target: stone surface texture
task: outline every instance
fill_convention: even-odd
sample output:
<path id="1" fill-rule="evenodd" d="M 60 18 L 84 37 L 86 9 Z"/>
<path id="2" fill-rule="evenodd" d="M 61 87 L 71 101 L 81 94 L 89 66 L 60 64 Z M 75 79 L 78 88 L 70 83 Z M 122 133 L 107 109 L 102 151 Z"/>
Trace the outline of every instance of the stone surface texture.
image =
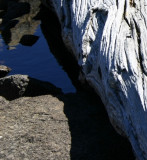
<path id="1" fill-rule="evenodd" d="M 61 102 L 56 98 L 54 98 L 50 95 L 46 96 L 21 98 L 10 102 L 5 100 L 4 98 L 0 97 L 0 119 L 1 123 L 0 128 L 0 159 L 16 160 L 17 159 L 38 159 L 36 160 L 43 159 L 70 159 L 70 145 L 71 141 L 67 118 L 65 116 L 63 110 L 63 102 Z"/>
<path id="2" fill-rule="evenodd" d="M 72 52 L 75 56 L 82 70 L 82 77 L 84 77 L 100 96 L 107 110 L 110 120 L 117 131 L 128 138 L 133 148 L 135 155 L 138 160 L 147 160 L 147 48 L 146 50 L 147 42 L 147 0 L 44 0 L 44 4 L 50 8 L 52 6 L 61 24 L 63 39 L 66 45 Z"/>
<path id="3" fill-rule="evenodd" d="M 13 75 L 1 78 L 0 79 L 0 95 L 4 97 L 9 100 L 12 100 L 20 97 L 29 96 L 45 95 L 45 94 L 49 93 L 53 94 L 53 95 L 58 93 L 62 93 L 61 89 L 56 87 L 50 83 L 49 82 L 45 82 L 32 78 L 31 78 L 27 75 L 23 75 L 17 74 L 19 75 Z"/>

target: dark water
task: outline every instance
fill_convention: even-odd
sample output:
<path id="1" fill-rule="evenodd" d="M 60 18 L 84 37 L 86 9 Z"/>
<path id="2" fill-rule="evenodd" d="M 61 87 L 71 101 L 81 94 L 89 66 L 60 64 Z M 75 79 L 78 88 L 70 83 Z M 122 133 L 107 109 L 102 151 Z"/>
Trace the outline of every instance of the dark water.
<path id="1" fill-rule="evenodd" d="M 76 90 L 66 72 L 65 73 L 66 69 L 63 70 L 63 66 L 59 65 L 59 64 L 54 56 L 51 52 L 49 46 L 48 41 L 52 41 L 52 39 L 48 40 L 50 36 L 48 29 L 50 24 L 43 22 L 44 17 L 46 17 L 45 13 L 41 6 L 41 0 L 35 1 L 34 0 L 27 2 L 20 2 L 9 0 L 2 6 L 0 6 L 0 19 L 2 19 L 2 24 L 0 20 L 0 33 L 1 31 L 0 40 L 0 64 L 6 65 L 12 69 L 11 74 L 25 74 L 29 76 L 40 80 L 47 81 L 62 89 L 63 93 L 76 92 Z M 57 54 L 61 55 L 61 49 L 63 53 L 65 51 L 58 47 L 59 42 L 58 40 L 57 45 L 55 41 L 52 46 L 56 45 L 55 48 L 53 47 L 52 51 L 56 50 L 56 55 Z M 69 65 L 67 68 L 69 69 Z M 57 48 L 60 50 L 55 49 Z"/>
<path id="2" fill-rule="evenodd" d="M 6 46 L 1 37 L 0 42 L 0 64 L 3 64 L 9 66 L 12 70 L 10 74 L 26 74 L 34 78 L 45 81 L 48 81 L 58 87 L 61 88 L 64 93 L 73 92 L 77 91 L 76 90 L 71 81 L 68 77 L 66 72 L 64 71 L 50 51 L 49 47 L 42 33 L 40 26 L 36 29 L 35 35 L 39 36 L 39 38 L 37 42 L 32 46 L 24 46 L 20 44 L 16 46 L 14 50 L 8 50 L 8 46 Z"/>

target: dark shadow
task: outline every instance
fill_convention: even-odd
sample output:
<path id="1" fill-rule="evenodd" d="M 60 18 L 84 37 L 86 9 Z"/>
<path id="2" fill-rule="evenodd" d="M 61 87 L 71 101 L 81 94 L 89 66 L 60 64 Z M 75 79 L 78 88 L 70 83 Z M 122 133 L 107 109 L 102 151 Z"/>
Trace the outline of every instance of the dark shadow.
<path id="1" fill-rule="evenodd" d="M 18 20 L 13 20 L 9 21 L 5 27 L 1 28 L 2 33 L 2 37 L 5 43 L 8 44 L 12 41 L 11 36 L 12 38 L 11 29 L 12 28 L 14 28 L 18 22 Z"/>
<path id="2" fill-rule="evenodd" d="M 6 8 L 7 12 L 6 13 L 3 17 L 4 21 L 3 19 L 3 23 L 7 23 L 7 21 L 20 17 L 22 17 L 24 15 L 29 13 L 30 11 L 30 4 L 26 2 L 21 2 L 9 1 L 7 4 L 7 10 Z"/>
<path id="3" fill-rule="evenodd" d="M 128 141 L 127 139 L 118 135 L 111 125 L 109 121 L 108 117 L 103 105 L 98 97 L 93 93 L 90 94 L 86 92 L 80 92 L 76 94 L 68 94 L 62 97 L 61 99 L 64 103 L 64 112 L 68 119 L 69 127 L 71 134 L 72 141 L 71 142 L 71 149 L 70 153 L 71 157 L 71 160 L 134 160 L 135 158 L 133 155 L 131 146 Z"/>
<path id="4" fill-rule="evenodd" d="M 135 160 L 135 158 L 132 151 L 132 148 L 128 140 L 128 139 L 125 138 L 116 133 L 116 132 L 110 123 L 108 116 L 101 101 L 98 96 L 93 93 L 84 92 L 80 92 L 76 94 L 67 94 L 66 97 L 63 97 L 62 100 L 64 103 L 64 112 L 68 119 L 69 127 L 71 134 L 72 139 L 71 144 L 71 160 Z M 140 100 L 138 95 L 136 93 L 136 97 L 139 107 L 140 103 L 139 105 Z M 142 108 L 141 112 L 141 116 L 142 115 L 146 114 Z M 131 91 L 134 90 L 134 94 L 136 89 L 133 85 Z"/>
<path id="5" fill-rule="evenodd" d="M 39 36 L 31 35 L 23 35 L 19 43 L 25 46 L 32 46 L 36 43 L 39 38 Z"/>

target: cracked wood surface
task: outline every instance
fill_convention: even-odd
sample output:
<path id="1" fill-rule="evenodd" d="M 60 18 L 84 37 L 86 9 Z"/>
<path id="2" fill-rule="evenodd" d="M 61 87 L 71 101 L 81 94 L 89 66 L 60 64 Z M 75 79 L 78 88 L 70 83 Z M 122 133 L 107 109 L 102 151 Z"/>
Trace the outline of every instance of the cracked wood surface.
<path id="1" fill-rule="evenodd" d="M 131 144 L 135 154 L 138 160 L 147 160 L 147 47 L 147 0 L 69 0 L 46 0 L 46 4 L 52 4 L 61 24 L 62 30 L 62 36 L 66 45 L 73 53 L 82 69 L 83 76 L 96 91 L 100 96 L 107 110 L 110 120 L 117 131 L 121 134 L 127 136 Z"/>

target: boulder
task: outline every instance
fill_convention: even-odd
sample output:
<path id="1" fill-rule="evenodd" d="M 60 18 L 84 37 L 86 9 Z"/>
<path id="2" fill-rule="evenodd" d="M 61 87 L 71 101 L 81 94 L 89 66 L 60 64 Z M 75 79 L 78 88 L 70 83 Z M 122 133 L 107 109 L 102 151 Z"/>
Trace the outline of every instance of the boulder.
<path id="1" fill-rule="evenodd" d="M 27 75 L 10 75 L 12 76 L 3 77 L 5 78 L 0 78 L 0 96 L 2 96 L 9 100 L 11 100 L 24 96 L 33 96 L 49 94 L 49 93 L 55 95 L 53 94 L 62 93 L 61 89 L 56 87 L 50 83 L 49 82 L 45 82 L 32 78 L 31 78 Z"/>

